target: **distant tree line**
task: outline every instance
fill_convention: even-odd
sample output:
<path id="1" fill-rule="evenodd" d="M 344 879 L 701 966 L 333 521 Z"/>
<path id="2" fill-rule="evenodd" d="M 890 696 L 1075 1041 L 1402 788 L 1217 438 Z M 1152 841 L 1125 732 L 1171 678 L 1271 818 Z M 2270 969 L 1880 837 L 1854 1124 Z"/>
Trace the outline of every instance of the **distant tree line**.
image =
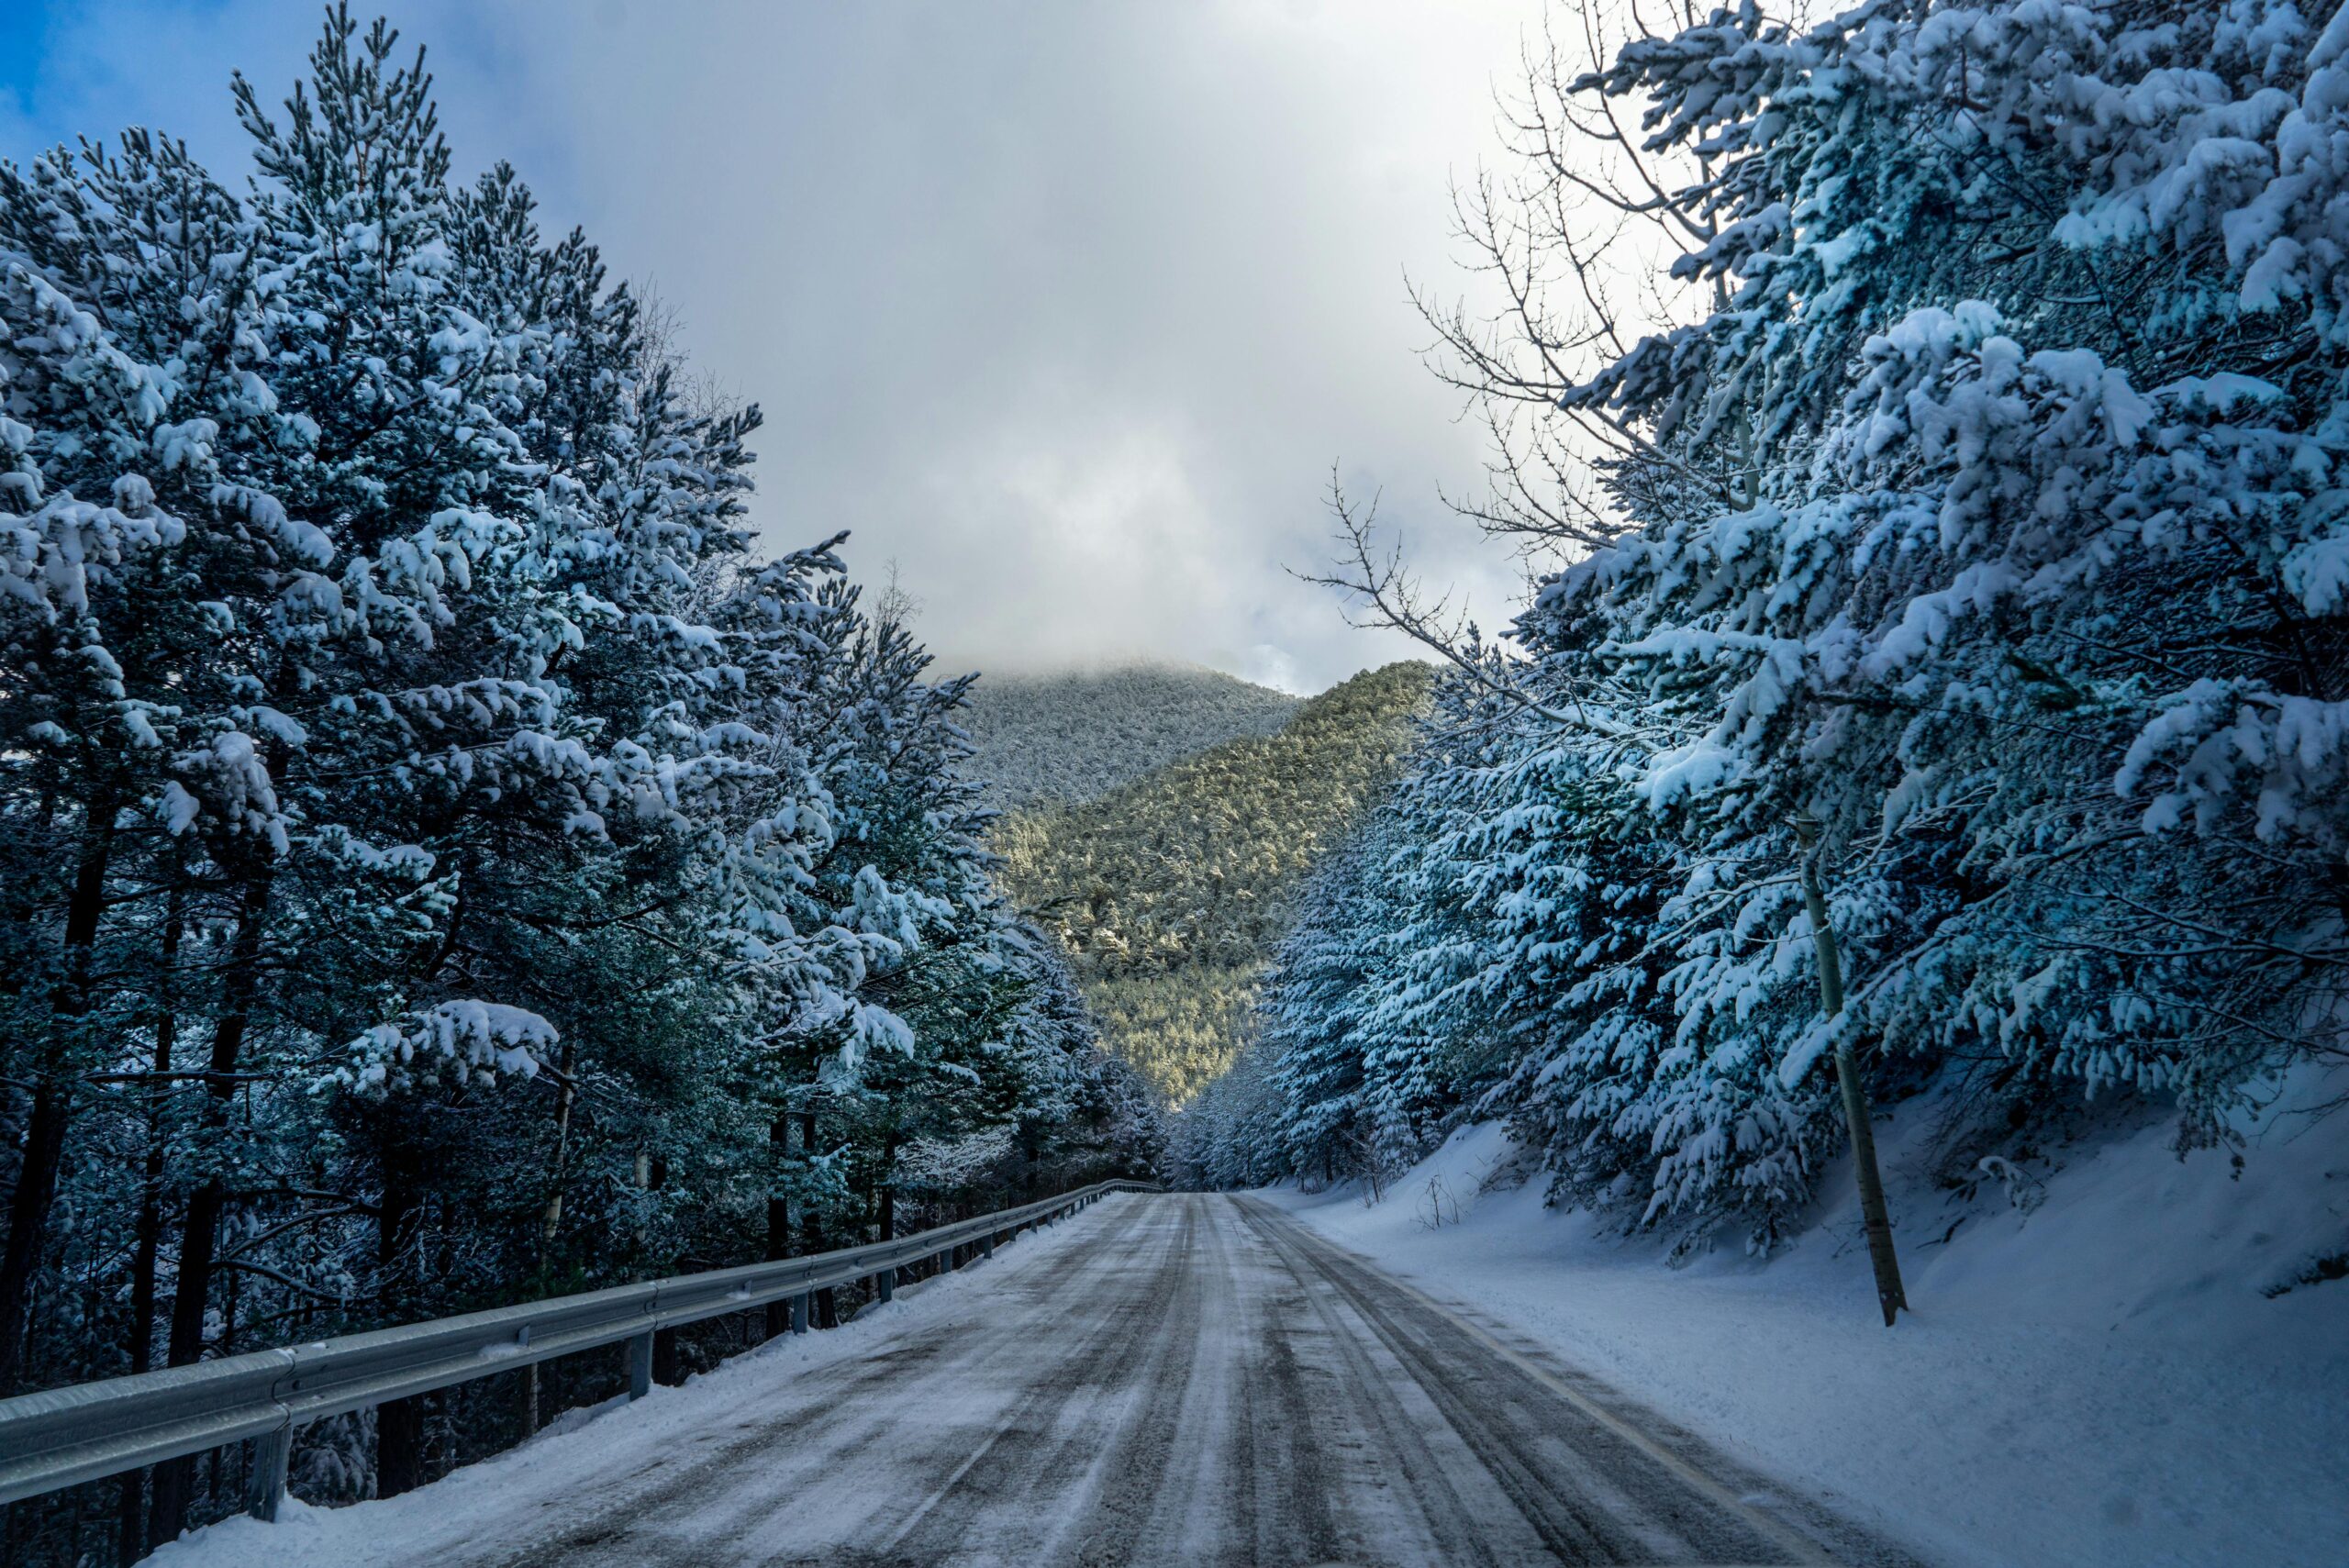
<path id="1" fill-rule="evenodd" d="M 1010 817 L 997 834 L 1005 888 L 1059 937 L 1111 1046 L 1172 1103 L 1179 1105 L 1228 1068 L 1246 1034 L 1257 977 L 1294 920 L 1296 895 L 1319 857 L 1344 840 L 1364 810 L 1393 780 L 1433 677 L 1429 665 L 1406 662 L 1360 674 L 1306 703 L 1276 734 L 1229 740 L 1081 804 L 1046 806 Z"/>

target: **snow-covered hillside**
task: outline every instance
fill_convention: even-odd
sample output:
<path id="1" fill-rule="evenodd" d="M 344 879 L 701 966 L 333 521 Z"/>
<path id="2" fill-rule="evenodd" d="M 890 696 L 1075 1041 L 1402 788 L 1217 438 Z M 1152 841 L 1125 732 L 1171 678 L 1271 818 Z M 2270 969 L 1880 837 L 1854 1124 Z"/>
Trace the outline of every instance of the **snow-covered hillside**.
<path id="1" fill-rule="evenodd" d="M 2349 1284 L 2330 1278 L 2349 1247 L 2349 1122 L 2299 1114 L 2342 1089 L 2303 1074 L 2265 1116 L 2241 1123 L 2249 1155 L 2238 1168 L 2225 1151 L 2176 1155 L 2165 1125 L 2076 1146 L 2044 1179 L 1993 1171 L 1968 1195 L 1924 1183 L 1926 1117 L 1911 1105 L 1887 1124 L 1885 1147 L 1912 1312 L 1888 1331 L 1878 1322 L 1846 1163 L 1823 1173 L 1824 1207 L 1791 1251 L 1760 1262 L 1730 1246 L 1673 1270 L 1653 1239 L 1622 1240 L 1583 1214 L 1543 1209 L 1541 1181 L 1482 1188 L 1515 1152 L 1497 1126 L 1465 1128 L 1367 1206 L 1353 1187 L 1275 1196 L 1334 1240 L 1541 1340 L 1563 1357 L 1765 1470 L 1906 1540 L 1931 1561 L 1970 1565 L 2314 1565 L 2349 1561 Z"/>
<path id="2" fill-rule="evenodd" d="M 976 686 L 965 724 L 977 749 L 968 771 L 985 782 L 991 803 L 1003 807 L 1087 801 L 1163 766 L 1236 738 L 1269 736 L 1283 728 L 1304 699 L 1203 668 L 1167 663 L 1145 663 L 1113 669 L 1041 675 L 985 676 Z"/>
<path id="3" fill-rule="evenodd" d="M 1346 840 L 1364 810 L 1386 793 L 1414 742 L 1431 678 L 1427 665 L 1402 662 L 1359 674 L 1306 702 L 1275 735 L 1225 740 L 1082 803 L 1045 805 L 1008 815 L 993 834 L 1001 885 L 1061 940 L 1108 1047 L 1133 1065 L 1171 1105 L 1182 1105 L 1227 1070 L 1249 1033 L 1248 1010 L 1262 968 L 1293 925 L 1297 891 L 1325 852 Z"/>

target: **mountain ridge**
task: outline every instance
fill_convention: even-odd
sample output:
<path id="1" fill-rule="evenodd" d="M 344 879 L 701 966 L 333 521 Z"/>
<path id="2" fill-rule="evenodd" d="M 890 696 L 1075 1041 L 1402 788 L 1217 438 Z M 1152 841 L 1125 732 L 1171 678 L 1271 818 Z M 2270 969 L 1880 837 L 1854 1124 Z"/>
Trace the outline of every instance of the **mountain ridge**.
<path id="1" fill-rule="evenodd" d="M 1275 734 L 1308 700 L 1201 666 L 1168 662 L 1142 661 L 1106 667 L 981 677 L 963 721 L 975 751 L 966 771 L 984 781 L 989 804 L 1007 809 L 1086 800 L 1228 740 Z"/>
<path id="2" fill-rule="evenodd" d="M 1429 666 L 1408 662 L 1366 671 L 1299 705 L 1276 732 L 1230 738 L 1080 800 L 1048 801 L 1008 813 L 996 827 L 999 883 L 1063 943 L 1085 996 L 1100 1018 L 1105 1043 L 1133 1065 L 1170 1104 L 1182 1105 L 1230 1065 L 1248 1030 L 1248 1004 L 1273 952 L 1293 921 L 1295 895 L 1322 854 L 1337 846 L 1401 769 L 1433 685 Z"/>

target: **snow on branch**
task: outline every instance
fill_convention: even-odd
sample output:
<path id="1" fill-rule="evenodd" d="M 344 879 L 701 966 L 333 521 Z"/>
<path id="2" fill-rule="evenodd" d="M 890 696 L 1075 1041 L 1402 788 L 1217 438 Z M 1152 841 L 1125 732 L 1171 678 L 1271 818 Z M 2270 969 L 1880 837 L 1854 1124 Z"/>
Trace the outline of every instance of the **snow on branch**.
<path id="1" fill-rule="evenodd" d="M 349 1044 L 353 1061 L 333 1071 L 327 1082 L 356 1092 L 378 1094 L 403 1091 L 434 1083 L 493 1084 L 502 1075 L 532 1078 L 540 1073 L 546 1053 L 560 1039 L 555 1027 L 538 1014 L 513 1006 L 461 998 L 410 1011 L 392 1021 L 372 1027 Z"/>

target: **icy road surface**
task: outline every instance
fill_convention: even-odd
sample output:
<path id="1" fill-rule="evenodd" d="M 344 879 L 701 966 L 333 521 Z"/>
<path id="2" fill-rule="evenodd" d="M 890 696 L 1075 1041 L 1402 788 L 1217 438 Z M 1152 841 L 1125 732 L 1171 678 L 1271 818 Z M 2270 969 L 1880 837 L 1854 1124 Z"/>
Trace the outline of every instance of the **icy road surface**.
<path id="1" fill-rule="evenodd" d="M 306 1509 L 274 1528 L 239 1520 L 165 1551 L 168 1564 L 299 1562 L 314 1568 L 724 1568 L 751 1564 L 1906 1563 L 1909 1561 L 1643 1414 L 1502 1328 L 1432 1301 L 1250 1197 L 1171 1195 L 1118 1197 L 863 1324 L 763 1354 L 398 1499 L 339 1511 Z"/>

